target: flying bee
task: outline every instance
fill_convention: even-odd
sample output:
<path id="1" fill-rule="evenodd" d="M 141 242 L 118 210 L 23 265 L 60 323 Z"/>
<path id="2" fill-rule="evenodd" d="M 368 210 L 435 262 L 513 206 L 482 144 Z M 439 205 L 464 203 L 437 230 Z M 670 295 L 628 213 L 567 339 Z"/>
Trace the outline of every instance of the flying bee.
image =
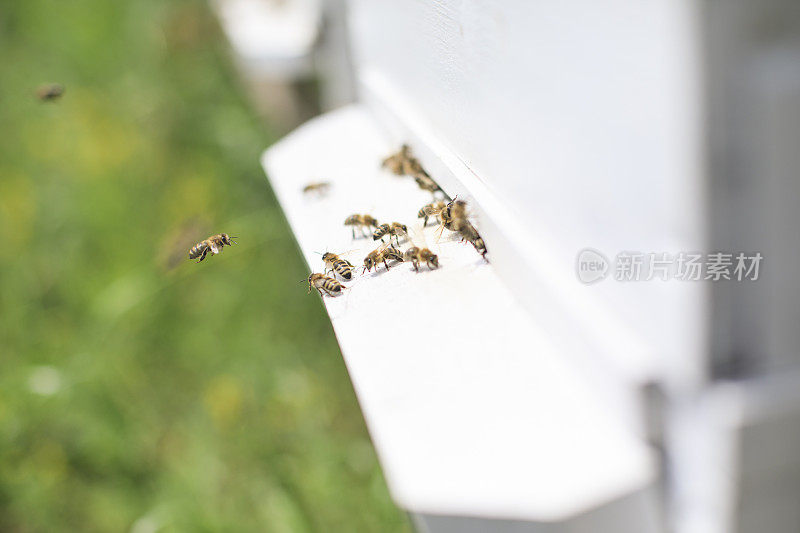
<path id="1" fill-rule="evenodd" d="M 63 85 L 55 83 L 41 85 L 37 89 L 36 94 L 39 99 L 43 101 L 51 101 L 56 99 L 63 95 L 65 91 L 65 89 Z"/>
<path id="2" fill-rule="evenodd" d="M 198 263 L 204 260 L 209 251 L 214 255 L 220 253 L 224 245 L 229 245 L 236 244 L 232 237 L 224 233 L 220 234 L 214 235 L 194 245 L 189 252 L 189 259 L 195 259 L 199 257 Z"/>
<path id="3" fill-rule="evenodd" d="M 323 195 L 327 193 L 331 185 L 327 182 L 312 182 L 303 187 L 302 192 L 306 194 L 314 192 L 320 195 Z"/>
<path id="4" fill-rule="evenodd" d="M 394 237 L 399 245 L 399 236 L 408 234 L 408 230 L 406 225 L 396 222 L 389 224 L 380 224 L 373 234 L 373 240 L 383 239 L 384 236 L 388 235 L 391 243 L 391 237 Z"/>
<path id="5" fill-rule="evenodd" d="M 439 268 L 437 255 L 432 253 L 428 248 L 421 248 L 414 246 L 404 251 L 404 260 L 412 263 L 416 271 L 419 272 L 419 263 L 426 263 L 429 269 Z"/>
<path id="6" fill-rule="evenodd" d="M 349 281 L 352 277 L 352 272 L 355 267 L 349 261 L 342 259 L 336 254 L 327 251 L 322 257 L 322 259 L 325 264 L 325 269 L 324 273 L 326 274 L 330 271 L 334 272 L 344 279 Z"/>
<path id="7" fill-rule="evenodd" d="M 307 280 L 309 289 L 309 294 L 313 288 L 317 289 L 321 297 L 323 295 L 323 291 L 330 296 L 338 296 L 346 287 L 333 278 L 331 278 L 319 273 L 313 273 L 308 276 Z"/>
<path id="8" fill-rule="evenodd" d="M 424 227 L 427 226 L 428 219 L 433 217 L 440 218 L 440 212 L 446 207 L 446 203 L 443 201 L 437 201 L 426 205 L 421 208 L 418 213 L 418 218 L 424 218 Z"/>
<path id="9" fill-rule="evenodd" d="M 356 238 L 355 231 L 355 227 L 359 227 L 364 237 L 364 228 L 372 227 L 376 228 L 380 227 L 378 221 L 370 215 L 359 214 L 355 214 L 346 218 L 344 222 L 344 226 L 351 226 L 353 238 L 354 240 Z"/>
<path id="10" fill-rule="evenodd" d="M 399 262 L 403 262 L 403 254 L 394 245 L 387 243 L 369 253 L 365 258 L 363 270 L 366 271 L 371 271 L 373 267 L 377 269 L 377 265 L 382 262 L 384 264 L 387 271 L 389 270 L 388 260 L 394 260 Z"/>

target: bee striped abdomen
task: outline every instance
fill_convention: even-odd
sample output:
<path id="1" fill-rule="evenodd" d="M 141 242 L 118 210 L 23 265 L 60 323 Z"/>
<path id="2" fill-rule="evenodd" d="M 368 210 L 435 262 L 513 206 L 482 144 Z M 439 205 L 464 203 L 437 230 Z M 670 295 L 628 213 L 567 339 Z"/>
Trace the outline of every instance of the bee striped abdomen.
<path id="1" fill-rule="evenodd" d="M 377 228 L 373 234 L 373 240 L 377 240 L 380 239 L 390 232 L 390 228 L 389 224 L 382 224 Z"/>
<path id="2" fill-rule="evenodd" d="M 325 278 L 322 283 L 322 288 L 330 294 L 336 294 L 340 293 L 342 289 L 342 285 L 337 281 L 331 278 Z"/>
<path id="3" fill-rule="evenodd" d="M 352 267 L 347 261 L 343 260 L 337 260 L 333 262 L 332 267 L 335 272 L 344 279 L 349 280 L 352 278 Z"/>
<path id="4" fill-rule="evenodd" d="M 203 252 L 206 249 L 207 245 L 201 242 L 192 247 L 189 253 L 189 258 L 194 259 L 198 258 Z"/>

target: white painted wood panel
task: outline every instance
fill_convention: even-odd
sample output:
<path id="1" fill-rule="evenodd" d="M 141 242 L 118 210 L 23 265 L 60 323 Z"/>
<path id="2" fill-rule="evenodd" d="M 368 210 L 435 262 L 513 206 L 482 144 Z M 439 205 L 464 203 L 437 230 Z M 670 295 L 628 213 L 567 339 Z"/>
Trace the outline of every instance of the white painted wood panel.
<path id="1" fill-rule="evenodd" d="M 628 339 L 610 350 L 623 351 L 625 345 L 643 345 L 647 364 L 678 387 L 696 384 L 704 378 L 706 331 L 705 289 L 699 284 L 649 282 L 626 284 L 608 280 L 591 287 L 581 287 L 573 272 L 578 251 L 590 246 L 612 257 L 621 251 L 672 252 L 702 250 L 705 242 L 700 81 L 694 3 L 684 0 L 661 0 L 652 2 L 571 0 L 562 2 L 527 1 L 483 2 L 476 0 L 353 0 L 350 4 L 354 55 L 362 92 L 372 106 L 389 108 L 398 118 L 397 140 L 417 137 L 425 165 L 436 168 L 435 159 L 453 158 L 471 177 L 455 180 L 476 203 L 499 206 L 484 215 L 491 223 L 506 218 L 497 235 L 518 237 L 508 247 L 497 246 L 493 258 L 501 271 L 529 270 L 535 276 L 548 272 L 548 288 L 520 291 L 522 300 L 550 298 L 552 310 L 575 327 L 589 329 L 591 320 L 568 303 L 576 295 L 608 320 L 615 321 Z M 433 138 L 441 151 L 424 158 Z M 525 247 L 539 247 L 526 255 Z"/>

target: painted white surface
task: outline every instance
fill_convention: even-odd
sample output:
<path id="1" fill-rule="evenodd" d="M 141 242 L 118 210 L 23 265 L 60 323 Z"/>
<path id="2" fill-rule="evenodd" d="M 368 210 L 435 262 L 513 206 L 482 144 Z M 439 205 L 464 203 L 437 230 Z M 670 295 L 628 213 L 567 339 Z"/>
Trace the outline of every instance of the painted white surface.
<path id="1" fill-rule="evenodd" d="M 271 77 L 290 80 L 310 74 L 312 67 L 312 54 L 319 34 L 321 22 L 321 0 L 214 0 L 213 4 L 218 12 L 221 23 L 239 61 L 251 75 Z"/>
<path id="2" fill-rule="evenodd" d="M 704 250 L 702 143 L 698 50 L 693 3 L 687 0 L 643 2 L 632 0 L 543 2 L 523 0 L 490 3 L 473 0 L 351 0 L 350 12 L 357 76 L 371 106 L 387 108 L 398 117 L 397 139 L 418 138 L 417 150 L 436 145 L 425 165 L 434 168 L 437 158 L 456 177 L 452 191 L 472 195 L 491 224 L 506 220 L 496 231 L 498 238 L 515 237 L 492 258 L 507 284 L 519 269 L 539 274 L 560 272 L 557 284 L 543 276 L 543 291 L 520 289 L 518 296 L 529 303 L 544 296 L 566 323 L 588 322 L 581 309 L 595 307 L 609 320 L 622 324 L 626 340 L 611 350 L 621 352 L 628 345 L 644 345 L 645 361 L 632 366 L 652 366 L 675 387 L 696 386 L 704 377 L 706 334 L 705 289 L 701 283 L 652 282 L 628 284 L 607 280 L 591 287 L 581 286 L 573 274 L 578 251 L 590 246 L 613 258 L 619 251 L 675 252 Z M 588 303 L 575 310 L 570 302 L 579 290 Z M 606 350 L 599 345 L 586 348 L 591 355 Z"/>
<path id="3" fill-rule="evenodd" d="M 593 395 L 593 389 L 496 276 L 494 270 L 468 245 L 444 239 L 437 244 L 431 228 L 423 232 L 415 214 L 431 197 L 410 181 L 379 170 L 380 159 L 396 148 L 362 107 L 352 106 L 311 121 L 268 150 L 262 160 L 308 265 L 322 271 L 319 252 L 356 250 L 347 256 L 357 265 L 376 244 L 371 240 L 355 240 L 342 222 L 349 214 L 367 212 L 382 220 L 415 225 L 416 240 L 426 242 L 440 258 L 440 270 L 415 273 L 408 263 L 356 278 L 342 296 L 324 300 L 392 494 L 398 504 L 411 512 L 569 522 L 570 518 L 601 505 L 624 505 L 616 531 L 652 531 L 652 501 L 635 498 L 636 508 L 611 501 L 651 488 L 656 474 L 651 454 Z M 323 198 L 304 196 L 300 191 L 306 183 L 321 180 L 332 182 L 331 194 Z"/>

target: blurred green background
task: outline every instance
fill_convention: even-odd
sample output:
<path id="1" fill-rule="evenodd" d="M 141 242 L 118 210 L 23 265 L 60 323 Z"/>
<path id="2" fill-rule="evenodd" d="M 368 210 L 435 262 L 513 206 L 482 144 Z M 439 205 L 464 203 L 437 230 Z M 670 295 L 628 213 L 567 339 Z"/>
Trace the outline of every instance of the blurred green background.
<path id="1" fill-rule="evenodd" d="M 291 236 L 258 164 L 259 153 L 278 136 L 256 118 L 243 93 L 215 19 L 203 0 L 0 0 L 0 413 L 0 531 L 407 531 L 407 518 L 391 503 L 328 321 L 318 300 L 298 282 L 307 275 Z M 217 231 L 238 236 L 240 244 L 198 265 L 186 259 L 190 245 Z M 55 103 L 39 103 L 33 92 L 43 82 L 63 82 L 67 93 Z"/>

